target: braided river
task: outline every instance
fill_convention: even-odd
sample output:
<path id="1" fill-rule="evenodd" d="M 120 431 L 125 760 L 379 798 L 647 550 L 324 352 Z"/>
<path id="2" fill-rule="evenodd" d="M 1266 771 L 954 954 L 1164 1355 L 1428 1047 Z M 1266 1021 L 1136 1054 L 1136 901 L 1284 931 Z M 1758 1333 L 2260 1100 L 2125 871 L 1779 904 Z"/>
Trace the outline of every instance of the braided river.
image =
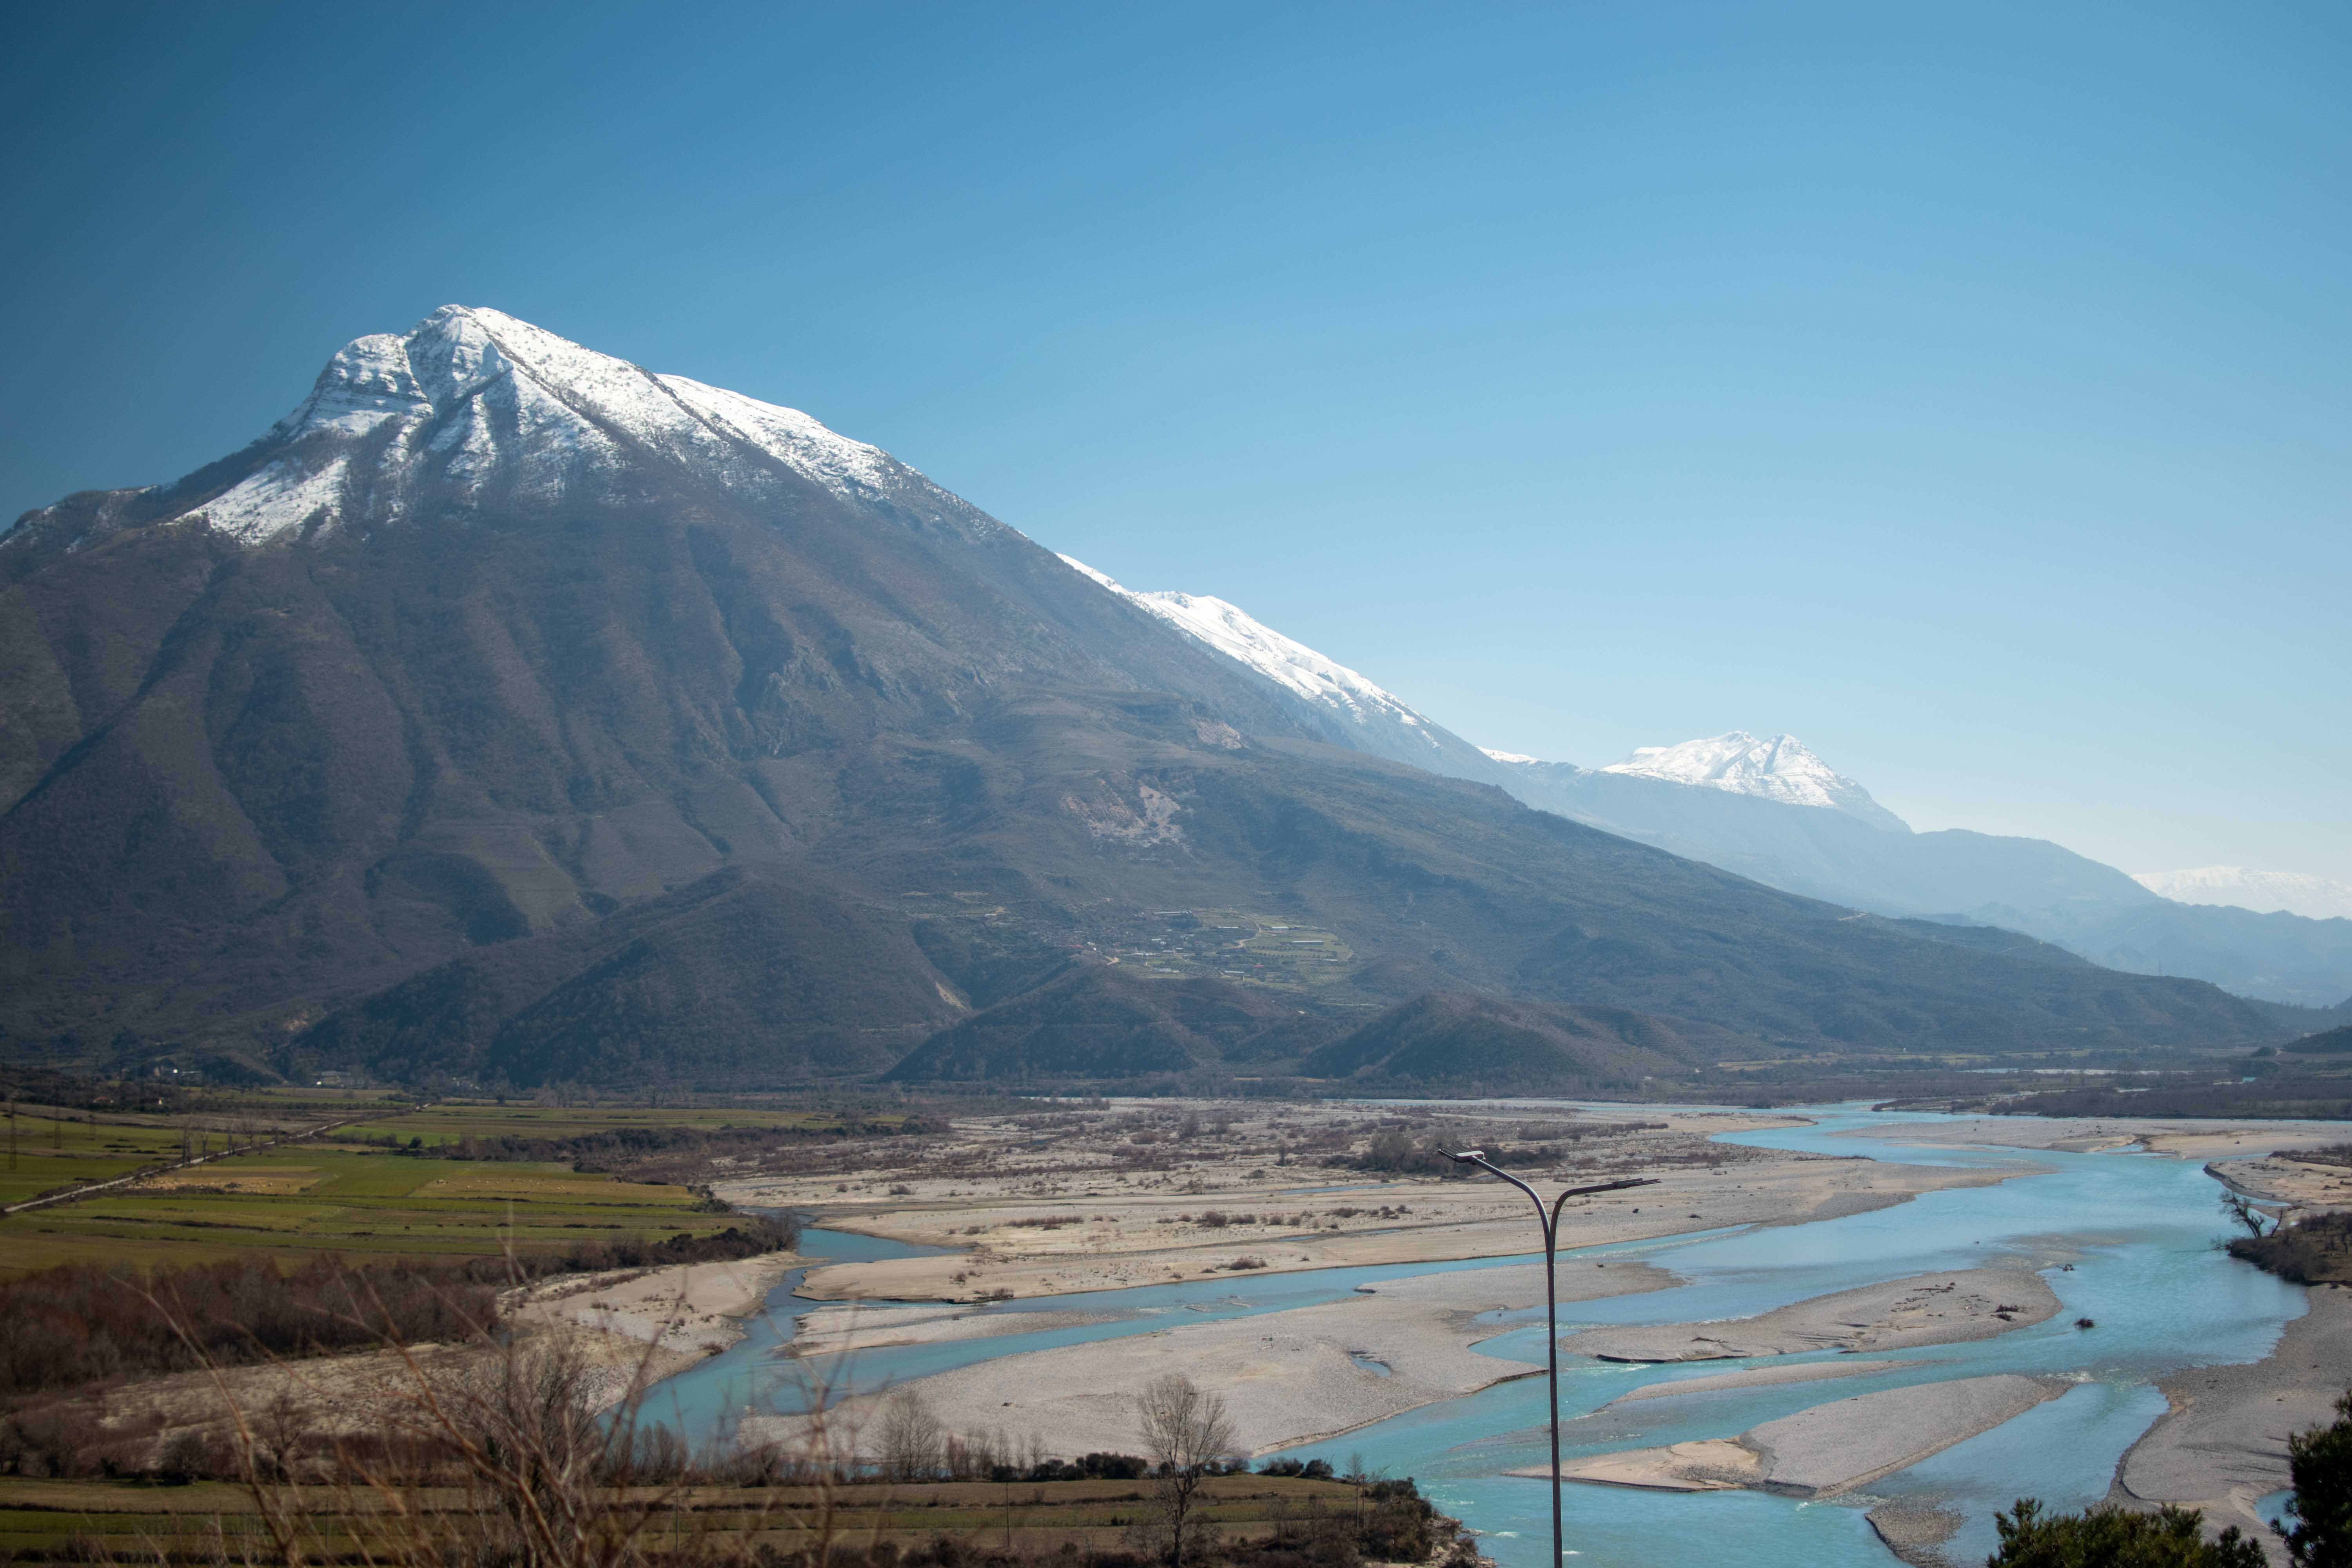
<path id="1" fill-rule="evenodd" d="M 1568 1552 L 1593 1568 L 1730 1561 L 1755 1568 L 1883 1568 L 1895 1560 L 1864 1517 L 1869 1507 L 1906 1497 L 1932 1500 L 1966 1517 L 1944 1552 L 1956 1562 L 1980 1561 L 1993 1542 L 1991 1514 L 2026 1494 L 2067 1510 L 2103 1499 L 2121 1455 L 2167 1408 L 2152 1379 L 2187 1366 L 2261 1360 L 2305 1305 L 2303 1291 L 2225 1256 L 2219 1184 L 2194 1163 L 2134 1151 L 2078 1153 L 1906 1142 L 1906 1131 L 1951 1118 L 1831 1105 L 1791 1109 L 1811 1125 L 1719 1135 L 1724 1142 L 2020 1173 L 1998 1184 L 1933 1191 L 1882 1210 L 1797 1225 L 1712 1232 L 1591 1248 L 1562 1256 L 1643 1258 L 1686 1281 L 1677 1288 L 1563 1305 L 1560 1329 L 1747 1317 L 1812 1297 L 1929 1271 L 2063 1258 L 2042 1272 L 2063 1308 L 2050 1320 L 1986 1340 L 1924 1348 L 1881 1374 L 1728 1391 L 1593 1412 L 1643 1384 L 1734 1372 L 1757 1361 L 1631 1365 L 1564 1358 L 1560 1394 L 1564 1457 L 1730 1436 L 1827 1401 L 1915 1384 L 2008 1372 L 2069 1377 L 2076 1385 L 2061 1396 L 1856 1491 L 1817 1501 L 1748 1490 L 1679 1493 L 1571 1483 L 1565 1489 Z M 1544 1378 L 1517 1378 L 1286 1453 L 1415 1477 L 1425 1496 L 1482 1534 L 1481 1548 L 1506 1568 L 1540 1568 L 1550 1545 L 1548 1483 L 1507 1473 L 1546 1462 Z M 1076 1308 L 1118 1310 L 1120 1320 L 863 1352 L 831 1373 L 841 1388 L 878 1388 L 999 1356 L 1340 1300 L 1366 1282 L 1528 1262 L 1527 1257 L 1351 1268 L 1019 1300 L 982 1310 L 1010 1317 Z M 698 1436 L 728 1430 L 741 1415 L 799 1408 L 805 1368 L 779 1355 L 800 1313 L 820 1304 L 795 1296 L 798 1271 L 780 1284 L 743 1342 L 656 1387 L 648 1413 Z M 907 1256 L 931 1249 L 812 1227 L 801 1251 L 831 1263 Z M 1496 1315 L 1481 1352 L 1540 1363 L 1544 1353 L 1541 1310 Z M 1775 1364 L 1836 1358 L 1827 1352 L 1770 1358 Z"/>

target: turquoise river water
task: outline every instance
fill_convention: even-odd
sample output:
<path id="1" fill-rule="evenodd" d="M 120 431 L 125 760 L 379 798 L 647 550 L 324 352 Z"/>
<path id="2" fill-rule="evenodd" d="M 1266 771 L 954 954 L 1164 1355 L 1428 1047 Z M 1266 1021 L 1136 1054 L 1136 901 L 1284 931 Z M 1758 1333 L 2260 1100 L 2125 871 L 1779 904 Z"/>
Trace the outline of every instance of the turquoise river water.
<path id="1" fill-rule="evenodd" d="M 2064 1509 L 2104 1496 L 2118 1458 L 2165 1408 L 2150 1379 L 2185 1365 L 2260 1360 L 2303 1306 L 2303 1292 L 2222 1254 L 2218 1184 L 2192 1163 L 2133 1152 L 2068 1153 L 1905 1142 L 1905 1128 L 1947 1118 L 1841 1106 L 1805 1108 L 1812 1126 L 1724 1135 L 1723 1142 L 1912 1163 L 2036 1172 L 1991 1185 L 1936 1191 L 1889 1208 L 1831 1220 L 1581 1249 L 1578 1256 L 1642 1256 L 1688 1281 L 1676 1289 L 1562 1306 L 1561 1332 L 1592 1325 L 1746 1317 L 1803 1299 L 1933 1269 L 1975 1267 L 2019 1252 L 2066 1257 L 2074 1268 L 2044 1271 L 2063 1309 L 2049 1321 L 1983 1341 L 1902 1352 L 1918 1363 L 1874 1377 L 1720 1393 L 1576 1420 L 1641 1384 L 1738 1370 L 1739 1360 L 1657 1366 L 1566 1361 L 1560 1384 L 1565 1456 L 1728 1436 L 1821 1402 L 1910 1384 L 2003 1372 L 2072 1374 L 2078 1388 L 1853 1495 L 1813 1503 L 1747 1491 L 1676 1494 L 1573 1484 L 1566 1489 L 1569 1552 L 1597 1568 L 1735 1561 L 1750 1568 L 1884 1568 L 1894 1560 L 1862 1517 L 1871 1503 L 1908 1493 L 1933 1493 L 1969 1519 L 1947 1552 L 1958 1561 L 1980 1560 L 1992 1544 L 1991 1512 L 2026 1493 Z M 1427 1496 L 1484 1534 L 1483 1548 L 1506 1568 L 1541 1568 L 1550 1540 L 1547 1483 L 1505 1473 L 1546 1461 L 1543 1378 L 1522 1378 L 1291 1451 L 1416 1477 Z M 1114 1321 L 864 1352 L 837 1376 L 862 1390 L 997 1356 L 1342 1299 L 1365 1281 L 1526 1261 L 1506 1258 L 1437 1264 L 1339 1268 L 1036 1299 L 988 1309 L 1007 1315 L 1087 1307 L 1120 1312 Z M 747 1411 L 790 1410 L 804 1396 L 795 1370 L 776 1354 L 801 1312 L 817 1304 L 793 1296 L 799 1274 L 783 1280 L 744 1342 L 656 1388 L 657 1413 L 697 1436 L 726 1431 Z M 802 1250 L 835 1262 L 909 1255 L 927 1250 L 851 1233 L 810 1229 Z M 1500 1319 L 1482 1352 L 1541 1362 L 1541 1309 Z"/>

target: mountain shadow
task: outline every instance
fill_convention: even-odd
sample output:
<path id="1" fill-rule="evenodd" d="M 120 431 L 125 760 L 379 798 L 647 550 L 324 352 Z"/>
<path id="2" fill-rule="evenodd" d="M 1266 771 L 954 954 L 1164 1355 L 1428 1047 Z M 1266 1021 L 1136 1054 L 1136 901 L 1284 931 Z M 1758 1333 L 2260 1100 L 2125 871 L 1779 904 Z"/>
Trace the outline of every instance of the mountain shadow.
<path id="1" fill-rule="evenodd" d="M 607 920 L 497 945 L 447 962 L 327 1017 L 280 1051 L 287 1072 L 349 1064 L 410 1082 L 439 1076 L 520 1085 L 551 1081 L 779 1085 L 885 1068 L 936 1028 L 965 1011 L 896 910 L 879 910 L 796 868 L 729 867 L 675 893 L 647 900 Z"/>
<path id="2" fill-rule="evenodd" d="M 1400 1005 L 1352 1032 L 1307 1054 L 1297 1069 L 1307 1078 L 1352 1080 L 1370 1088 L 1411 1089 L 1434 1092 L 1559 1093 L 1636 1090 L 1646 1078 L 1676 1078 L 1751 1043 L 1710 1026 L 1666 1019 L 1622 1008 L 1566 1006 L 1451 993 L 1433 993 Z"/>

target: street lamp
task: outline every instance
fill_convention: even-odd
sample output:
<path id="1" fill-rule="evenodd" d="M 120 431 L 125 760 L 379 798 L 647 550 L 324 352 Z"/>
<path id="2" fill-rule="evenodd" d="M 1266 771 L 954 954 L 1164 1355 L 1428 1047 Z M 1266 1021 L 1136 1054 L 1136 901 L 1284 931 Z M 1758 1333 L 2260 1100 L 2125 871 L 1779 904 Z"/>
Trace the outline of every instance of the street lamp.
<path id="1" fill-rule="evenodd" d="M 1563 1205 L 1570 1197 L 1658 1184 L 1656 1179 L 1635 1178 L 1564 1189 L 1549 1207 L 1530 1185 L 1490 1163 L 1480 1149 L 1445 1153 L 1445 1157 L 1458 1163 L 1476 1166 L 1521 1189 L 1534 1204 L 1544 1238 L 1547 1298 L 1547 1352 L 1551 1476 L 1552 1529 L 1554 1550 L 1551 1568 L 1560 1568 L 1564 1558 L 1559 1446 L 1555 1261 L 1558 1229 Z"/>

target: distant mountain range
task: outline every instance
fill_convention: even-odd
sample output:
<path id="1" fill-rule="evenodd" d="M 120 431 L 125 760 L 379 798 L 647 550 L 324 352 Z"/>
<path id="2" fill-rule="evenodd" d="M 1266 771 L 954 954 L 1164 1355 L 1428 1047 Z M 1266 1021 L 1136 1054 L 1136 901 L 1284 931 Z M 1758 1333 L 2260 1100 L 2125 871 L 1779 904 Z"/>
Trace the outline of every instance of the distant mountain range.
<path id="1" fill-rule="evenodd" d="M 1494 782 L 1528 804 L 1785 889 L 1877 913 L 2000 926 L 2053 942 L 2110 969 L 2204 978 L 2242 995 L 2304 1006 L 2329 1008 L 2352 997 L 2351 891 L 2317 879 L 2218 869 L 2136 879 L 2046 841 L 1954 830 L 1919 834 L 1788 734 L 1762 740 L 1742 731 L 1638 751 L 1629 759 L 1596 770 L 1467 744 L 1367 679 L 1270 629 L 1225 601 L 1129 591 L 1084 568 L 1139 604 L 1215 606 L 1213 616 L 1170 614 L 1169 619 L 1262 675 L 1308 669 L 1335 672 L 1318 682 L 1290 679 L 1291 689 L 1348 718 L 1368 748 L 1447 773 Z"/>
<path id="2" fill-rule="evenodd" d="M 1601 772 L 1711 789 L 1796 805 L 1838 811 L 1882 830 L 1909 833 L 1909 826 L 1874 801 L 1862 785 L 1832 771 L 1792 736 L 1782 733 L 1763 742 L 1741 731 L 1671 746 L 1640 748 L 1628 760 L 1603 767 Z"/>
<path id="3" fill-rule="evenodd" d="M 2284 912 L 2311 919 L 2352 919 L 2352 886 L 2309 875 L 2263 871 L 2235 867 L 2211 867 L 2193 869 L 2135 874 L 2134 879 L 2163 898 L 2188 904 L 2228 906 L 2257 912 Z"/>
<path id="4" fill-rule="evenodd" d="M 1994 875 L 1960 836 L 1904 834 L 1855 815 L 1635 773 L 1501 762 L 1217 601 L 1128 593 L 1062 560 L 883 453 L 793 411 L 606 357 L 498 311 L 455 307 L 340 351 L 297 410 L 249 447 L 170 484 L 68 496 L 0 536 L 0 1049 L 23 1059 L 296 1075 L 346 1066 L 414 1079 L 772 1085 L 894 1070 L 1019 1079 L 1091 1058 L 1108 1072 L 1329 1070 L 1399 1082 L 1465 1051 L 1463 1081 L 1601 1081 L 1738 1053 L 2206 1049 L 2283 1042 L 2335 1023 L 2182 977 L 2115 973 L 2001 930 L 1872 915 L 1765 883 L 1781 856 L 1842 886 L 1866 873 L 1921 883 L 1929 912 L 1966 911 L 2008 890 L 2123 879 L 2050 847 L 2001 839 L 2027 870 Z M 1744 876 L 1685 856 L 1740 834 L 1759 848 Z M 1942 847 L 1875 870 L 1858 844 Z M 1755 776 L 1793 778 L 1799 755 L 1785 746 Z"/>

